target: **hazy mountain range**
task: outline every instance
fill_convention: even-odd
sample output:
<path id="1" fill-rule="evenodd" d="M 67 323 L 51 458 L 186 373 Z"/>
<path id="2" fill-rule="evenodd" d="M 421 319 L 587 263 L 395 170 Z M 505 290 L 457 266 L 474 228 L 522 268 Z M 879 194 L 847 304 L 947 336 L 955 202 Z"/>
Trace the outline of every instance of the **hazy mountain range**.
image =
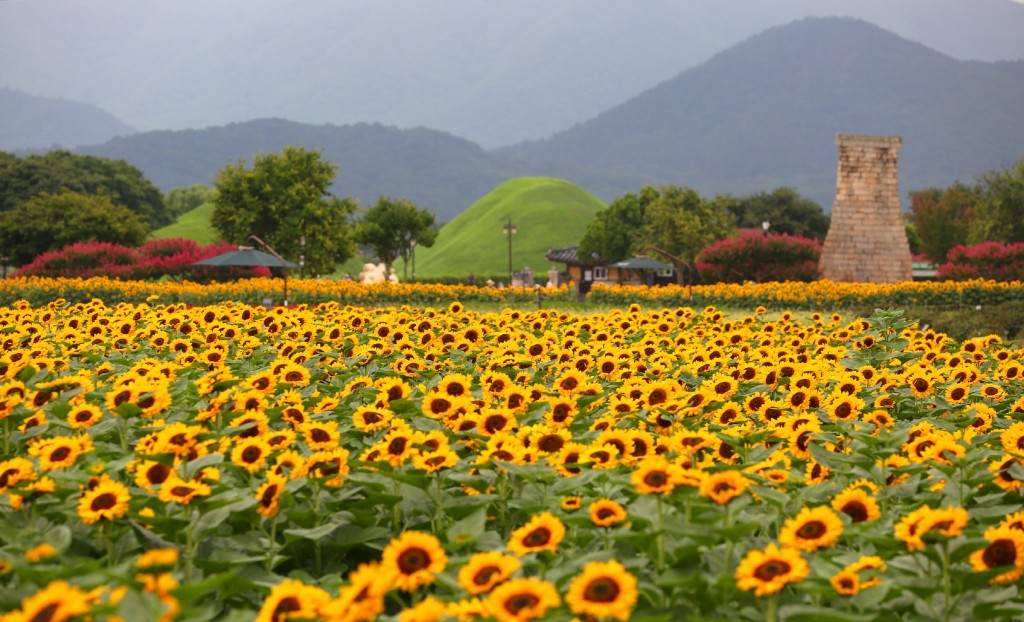
<path id="1" fill-rule="evenodd" d="M 78 151 L 128 160 L 163 189 L 206 182 L 224 165 L 293 144 L 318 149 L 341 168 L 334 192 L 372 203 L 378 195 L 406 196 L 437 213 L 440 221 L 448 221 L 490 190 L 510 178 L 528 175 L 560 177 L 574 182 L 607 202 L 648 183 L 690 185 L 709 197 L 719 192 L 745 193 L 789 184 L 830 210 L 834 192 L 836 159 L 835 135 L 839 133 L 899 134 L 905 139 L 901 160 L 900 192 L 948 184 L 1015 161 L 1024 154 L 1024 124 L 1020 111 L 1024 96 L 1024 61 L 960 61 L 861 20 L 848 18 L 807 18 L 761 32 L 588 119 L 579 118 L 548 138 L 486 151 L 473 141 L 437 129 L 402 129 L 381 124 L 311 124 L 282 119 L 252 120 L 199 129 L 150 131 L 122 136 Z M 98 112 L 88 105 L 77 114 Z M 48 138 L 43 147 L 62 141 Z"/>
<path id="2" fill-rule="evenodd" d="M 401 127 L 427 127 L 452 133 L 488 148 L 547 137 L 616 106 L 763 30 L 812 15 L 854 16 L 959 60 L 1024 60 L 1024 6 L 1007 0 L 647 0 L 637 3 L 614 0 L 351 0 L 328 2 L 321 0 L 175 0 L 169 3 L 132 0 L 6 0 L 0 4 L 0 84 L 34 96 L 90 102 L 138 130 L 198 128 L 270 117 L 317 124 L 381 123 Z M 14 146 L 49 147 L 49 142 Z"/>

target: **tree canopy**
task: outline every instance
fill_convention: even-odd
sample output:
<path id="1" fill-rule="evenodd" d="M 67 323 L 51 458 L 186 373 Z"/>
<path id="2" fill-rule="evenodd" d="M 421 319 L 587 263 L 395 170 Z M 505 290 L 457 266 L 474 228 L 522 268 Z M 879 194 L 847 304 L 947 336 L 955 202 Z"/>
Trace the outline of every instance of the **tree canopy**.
<path id="1" fill-rule="evenodd" d="M 434 214 L 426 209 L 419 209 L 413 202 L 406 198 L 394 199 L 382 195 L 373 207 L 366 211 L 356 226 L 356 238 L 359 243 L 371 246 L 380 261 L 384 263 L 390 275 L 395 260 L 401 256 L 407 266 L 416 246 L 430 247 L 434 244 L 437 234 Z"/>
<path id="2" fill-rule="evenodd" d="M 72 243 L 89 241 L 108 242 L 132 246 L 141 246 L 150 230 L 148 223 L 124 206 L 115 203 L 107 195 L 88 195 L 66 190 L 58 194 L 42 193 L 10 210 L 0 213 L 0 246 L 3 250 L 5 261 L 12 265 L 21 266 L 30 263 L 40 254 L 61 248 Z"/>
<path id="3" fill-rule="evenodd" d="M 714 201 L 722 203 L 735 219 L 737 227 L 761 229 L 764 222 L 768 222 L 772 233 L 796 235 L 823 241 L 829 229 L 830 218 L 819 204 L 802 196 L 793 188 L 783 186 L 774 189 L 769 193 L 762 191 L 743 196 L 719 195 Z"/>
<path id="4" fill-rule="evenodd" d="M 74 154 L 64 149 L 20 158 L 4 153 L 0 159 L 0 211 L 11 211 L 23 203 L 44 193 L 56 195 L 66 190 L 85 195 L 107 195 L 113 203 L 122 205 L 145 220 L 153 229 L 173 222 L 173 216 L 167 211 L 161 191 L 143 176 L 141 171 L 122 160 Z"/>
<path id="5" fill-rule="evenodd" d="M 968 235 L 968 242 L 994 241 L 1008 243 L 1024 242 L 1024 156 L 1011 167 L 994 170 L 980 175 L 978 179 L 980 195 L 974 209 L 974 216 Z"/>
<path id="6" fill-rule="evenodd" d="M 331 274 L 336 266 L 351 257 L 355 250 L 349 218 L 357 206 L 354 200 L 332 196 L 329 189 L 336 175 L 336 166 L 325 160 L 320 152 L 287 146 L 282 152 L 275 154 L 260 154 L 254 157 L 252 167 L 247 167 L 245 160 L 223 167 L 215 178 L 213 225 L 226 241 L 238 244 L 248 244 L 249 237 L 255 235 L 264 241 L 284 257 L 293 261 L 304 255 L 306 268 L 310 273 Z M 305 238 L 304 247 L 299 241 Z"/>
<path id="7" fill-rule="evenodd" d="M 170 214 L 175 217 L 179 216 L 209 201 L 213 198 L 214 193 L 213 189 L 206 185 L 202 184 L 194 184 L 190 186 L 174 188 L 169 191 L 165 197 L 165 203 Z"/>
<path id="8" fill-rule="evenodd" d="M 656 188 L 647 185 L 636 194 L 628 194 L 615 200 L 605 209 L 596 214 L 579 244 L 578 253 L 579 257 L 588 257 L 594 254 L 609 262 L 619 261 L 641 252 L 649 246 L 654 246 L 675 256 L 685 262 L 692 263 L 700 249 L 729 235 L 735 228 L 734 220 L 723 204 L 703 199 L 694 189 L 670 185 Z"/>
<path id="9" fill-rule="evenodd" d="M 940 264 L 945 262 L 949 251 L 957 245 L 966 244 L 968 237 L 968 232 L 974 213 L 974 208 L 978 200 L 978 189 L 958 182 L 948 188 L 929 188 L 910 192 L 911 203 L 908 218 L 913 227 L 919 242 L 921 251 L 933 262 Z"/>

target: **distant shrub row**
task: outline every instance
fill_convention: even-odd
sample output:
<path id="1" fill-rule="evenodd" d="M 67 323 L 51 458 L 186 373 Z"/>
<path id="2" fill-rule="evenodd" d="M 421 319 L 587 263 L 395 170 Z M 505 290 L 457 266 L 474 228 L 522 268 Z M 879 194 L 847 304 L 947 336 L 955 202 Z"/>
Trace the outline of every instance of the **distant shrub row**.
<path id="1" fill-rule="evenodd" d="M 956 280 L 960 281 L 981 278 L 999 281 L 1024 281 L 1024 243 L 1007 244 L 996 242 L 984 242 L 971 246 L 958 245 L 952 248 L 947 255 L 947 261 L 938 268 L 938 278 L 944 280 Z"/>
<path id="2" fill-rule="evenodd" d="M 766 235 L 752 232 L 743 232 L 737 237 L 727 238 L 703 249 L 698 256 L 696 267 L 703 283 L 731 283 L 781 281 L 794 281 L 809 282 L 819 278 L 818 263 L 823 246 L 815 240 L 806 237 L 783 234 Z"/>
<path id="3" fill-rule="evenodd" d="M 77 278 L 105 277 L 128 280 L 152 280 L 168 277 L 178 279 L 186 277 L 193 281 L 203 282 L 269 275 L 267 268 L 212 268 L 191 266 L 192 263 L 238 248 L 225 242 L 202 246 L 192 240 L 180 238 L 169 238 L 149 241 L 137 248 L 106 242 L 81 242 L 69 245 L 59 250 L 41 254 L 31 263 L 19 269 L 15 276 L 29 276 Z"/>

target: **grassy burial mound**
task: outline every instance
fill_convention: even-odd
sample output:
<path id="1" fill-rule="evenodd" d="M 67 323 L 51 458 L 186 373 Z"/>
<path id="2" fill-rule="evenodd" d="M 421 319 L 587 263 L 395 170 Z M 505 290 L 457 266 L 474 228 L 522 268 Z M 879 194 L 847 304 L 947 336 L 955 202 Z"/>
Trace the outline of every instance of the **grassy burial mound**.
<path id="1" fill-rule="evenodd" d="M 578 244 L 595 213 L 606 207 L 604 203 L 583 189 L 565 180 L 542 177 L 524 177 L 510 180 L 498 186 L 443 227 L 434 246 L 416 250 L 416 277 L 431 277 L 475 274 L 504 274 L 508 271 L 509 249 L 508 238 L 503 230 L 510 218 L 517 231 L 512 237 L 512 266 L 516 272 L 530 265 L 541 283 L 551 265 L 544 257 L 549 248 Z"/>
<path id="2" fill-rule="evenodd" d="M 205 203 L 180 215 L 174 222 L 153 232 L 151 237 L 154 239 L 175 238 L 191 239 L 202 245 L 211 244 L 219 241 L 221 237 L 211 225 L 211 220 L 214 208 L 213 203 Z"/>

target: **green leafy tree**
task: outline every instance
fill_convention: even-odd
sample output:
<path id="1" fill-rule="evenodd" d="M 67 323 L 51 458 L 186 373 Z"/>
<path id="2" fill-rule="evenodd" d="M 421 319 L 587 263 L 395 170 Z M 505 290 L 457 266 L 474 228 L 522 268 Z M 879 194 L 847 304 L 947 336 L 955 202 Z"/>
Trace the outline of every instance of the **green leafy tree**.
<path id="1" fill-rule="evenodd" d="M 145 178 L 141 171 L 124 161 L 72 153 L 64 149 L 20 158 L 4 155 L 0 160 L 0 211 L 11 211 L 21 204 L 43 193 L 54 195 L 66 190 L 86 195 L 107 195 L 115 203 L 142 217 L 153 229 L 168 224 L 174 220 L 166 207 L 160 190 Z"/>
<path id="2" fill-rule="evenodd" d="M 214 193 L 213 189 L 208 186 L 201 184 L 194 184 L 190 186 L 175 188 L 169 191 L 165 197 L 165 203 L 170 214 L 175 218 L 202 205 L 212 200 Z"/>
<path id="3" fill-rule="evenodd" d="M 788 187 L 777 187 L 769 193 L 761 191 L 750 195 L 735 197 L 728 195 L 719 195 L 714 201 L 721 203 L 734 216 L 737 227 L 761 229 L 763 223 L 768 221 L 771 233 L 795 235 L 811 238 L 823 241 L 829 229 L 830 218 L 819 204 L 801 196 L 795 189 Z"/>
<path id="4" fill-rule="evenodd" d="M 150 231 L 148 223 L 125 206 L 117 204 L 107 195 L 87 195 L 70 191 L 64 191 L 58 194 L 41 193 L 12 210 L 0 213 L 0 245 L 5 262 L 17 266 L 28 264 L 37 256 L 47 251 L 56 250 L 73 243 L 89 241 L 108 242 L 131 246 L 141 246 Z"/>
<path id="5" fill-rule="evenodd" d="M 320 152 L 287 146 L 280 154 L 257 154 L 250 169 L 244 160 L 219 170 L 215 180 L 214 211 L 211 223 L 227 242 L 247 245 L 250 236 L 255 235 L 264 241 L 283 257 L 295 261 L 303 253 L 307 272 L 327 275 L 355 253 L 350 219 L 357 206 L 354 200 L 332 196 L 329 189 L 336 175 L 336 167 L 324 159 Z M 305 247 L 299 243 L 304 237 Z"/>
<path id="6" fill-rule="evenodd" d="M 704 200 L 694 189 L 672 185 L 661 187 L 656 199 L 648 205 L 644 228 L 640 232 L 633 251 L 642 251 L 644 247 L 653 246 L 669 253 L 691 265 L 701 249 L 730 235 L 735 229 L 734 221 L 728 211 L 711 201 Z"/>
<path id="7" fill-rule="evenodd" d="M 955 246 L 967 243 L 968 234 L 979 197 L 978 189 L 958 182 L 948 188 L 930 188 L 910 192 L 911 203 L 908 218 L 916 233 L 921 250 L 933 263 L 940 264 L 945 262 L 949 251 Z"/>
<path id="8" fill-rule="evenodd" d="M 1024 241 L 1024 156 L 1011 167 L 991 171 L 980 176 L 978 180 L 980 194 L 974 210 L 974 218 L 968 234 L 968 243 L 975 243 L 986 241 L 1013 243 Z"/>
<path id="9" fill-rule="evenodd" d="M 734 229 L 734 219 L 723 205 L 705 200 L 694 189 L 670 185 L 657 188 L 646 186 L 637 194 L 629 194 L 614 201 L 604 210 L 598 212 L 588 226 L 577 251 L 580 258 L 595 254 L 609 262 L 619 261 L 641 252 L 652 246 L 669 253 L 685 263 L 691 263 L 702 248 L 729 235 Z"/>
<path id="10" fill-rule="evenodd" d="M 660 195 L 654 187 L 646 186 L 637 194 L 630 193 L 614 200 L 607 208 L 596 213 L 579 244 L 577 253 L 580 258 L 597 256 L 608 262 L 620 261 L 631 256 L 640 232 L 645 224 L 647 206 Z"/>
<path id="11" fill-rule="evenodd" d="M 385 264 L 389 275 L 392 270 L 392 265 L 398 258 L 402 258 L 406 267 L 416 246 L 430 247 L 435 243 L 437 233 L 434 214 L 426 209 L 419 209 L 411 200 L 404 198 L 398 199 L 382 196 L 373 207 L 367 210 L 356 226 L 356 238 L 359 243 L 368 245 L 373 248 L 378 259 Z M 408 277 L 407 269 L 403 275 L 403 281 Z"/>

